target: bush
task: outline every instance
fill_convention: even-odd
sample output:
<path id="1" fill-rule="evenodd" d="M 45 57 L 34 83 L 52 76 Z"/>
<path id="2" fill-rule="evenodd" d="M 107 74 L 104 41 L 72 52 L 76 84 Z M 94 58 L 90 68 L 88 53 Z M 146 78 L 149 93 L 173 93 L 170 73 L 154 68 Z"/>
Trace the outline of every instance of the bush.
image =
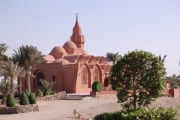
<path id="1" fill-rule="evenodd" d="M 50 95 L 53 95 L 57 92 L 55 90 L 50 90 Z"/>
<path id="2" fill-rule="evenodd" d="M 43 92 L 39 89 L 38 88 L 36 95 L 36 97 L 43 97 Z"/>
<path id="3" fill-rule="evenodd" d="M 25 92 L 23 90 L 23 92 L 20 99 L 20 105 L 25 105 L 29 104 L 29 100 Z"/>
<path id="4" fill-rule="evenodd" d="M 92 85 L 92 91 L 99 92 L 103 91 L 102 90 L 102 83 L 101 85 L 100 81 L 95 81 Z"/>
<path id="5" fill-rule="evenodd" d="M 14 98 L 16 103 L 20 103 L 20 99 L 17 97 L 15 98 Z"/>
<path id="6" fill-rule="evenodd" d="M 43 94 L 44 96 L 49 95 L 50 95 L 52 86 L 55 85 L 53 84 L 57 82 L 56 81 L 52 82 L 54 81 L 50 82 L 49 82 L 46 80 L 40 79 L 40 81 L 43 87 L 44 87 L 44 91 Z"/>
<path id="7" fill-rule="evenodd" d="M 50 95 L 50 90 L 44 90 L 43 96 Z"/>
<path id="8" fill-rule="evenodd" d="M 31 92 L 26 89 L 24 91 L 28 98 L 30 96 Z"/>
<path id="9" fill-rule="evenodd" d="M 36 104 L 36 99 L 34 93 L 31 93 L 29 97 L 29 103 L 32 104 Z"/>
<path id="10" fill-rule="evenodd" d="M 6 105 L 8 107 L 14 107 L 16 103 L 14 97 L 13 98 L 12 94 L 10 94 L 7 96 Z"/>
<path id="11" fill-rule="evenodd" d="M 135 109 L 130 109 L 126 111 L 115 112 L 111 113 L 105 113 L 98 115 L 94 117 L 94 120 L 131 120 L 135 119 L 140 120 L 174 120 L 176 115 L 177 115 L 177 111 L 170 108 L 166 110 L 162 108 L 158 108 L 160 109 L 141 109 L 133 110 Z"/>

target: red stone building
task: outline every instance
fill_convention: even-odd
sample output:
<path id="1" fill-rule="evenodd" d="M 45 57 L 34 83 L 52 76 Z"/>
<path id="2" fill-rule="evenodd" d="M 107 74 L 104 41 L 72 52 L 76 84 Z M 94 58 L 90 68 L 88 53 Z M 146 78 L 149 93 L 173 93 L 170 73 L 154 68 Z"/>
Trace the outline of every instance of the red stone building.
<path id="1" fill-rule="evenodd" d="M 48 81 L 56 81 L 52 89 L 58 91 L 65 91 L 68 93 L 86 93 L 92 91 L 91 87 L 93 82 L 97 80 L 101 82 L 103 86 L 107 86 L 108 84 L 107 74 L 111 68 L 111 64 L 109 64 L 106 60 L 104 56 L 97 56 L 89 55 L 86 51 L 84 47 L 85 42 L 85 38 L 82 33 L 82 30 L 78 21 L 78 19 L 76 16 L 76 20 L 75 24 L 71 38 L 71 40 L 66 42 L 63 46 L 56 46 L 52 49 L 50 53 L 43 58 L 48 62 L 44 64 L 40 64 L 36 66 L 36 70 L 32 71 L 36 78 L 32 78 L 31 83 L 31 90 L 33 91 L 37 91 L 37 89 L 41 89 L 42 87 L 41 82 L 40 84 L 39 79 L 44 79 Z"/>

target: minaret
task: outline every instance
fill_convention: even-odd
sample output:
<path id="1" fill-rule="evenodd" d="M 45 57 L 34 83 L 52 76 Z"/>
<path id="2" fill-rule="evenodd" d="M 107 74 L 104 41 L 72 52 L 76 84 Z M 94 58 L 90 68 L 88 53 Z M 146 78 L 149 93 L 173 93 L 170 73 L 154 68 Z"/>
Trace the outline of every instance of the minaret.
<path id="1" fill-rule="evenodd" d="M 71 37 L 71 41 L 72 41 L 76 44 L 77 48 L 84 48 L 84 44 L 85 40 L 84 36 L 82 34 L 82 30 L 80 26 L 78 21 L 78 17 L 76 13 L 76 20 L 75 25 L 73 29 L 73 33 Z"/>

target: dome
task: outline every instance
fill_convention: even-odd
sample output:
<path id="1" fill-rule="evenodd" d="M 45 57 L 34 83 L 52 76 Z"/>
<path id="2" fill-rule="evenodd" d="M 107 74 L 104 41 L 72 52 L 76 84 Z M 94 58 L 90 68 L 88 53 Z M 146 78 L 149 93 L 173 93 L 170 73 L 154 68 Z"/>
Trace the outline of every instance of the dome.
<path id="1" fill-rule="evenodd" d="M 54 61 L 56 59 L 51 55 L 47 55 L 43 57 L 47 62 L 48 63 L 50 63 Z"/>
<path id="2" fill-rule="evenodd" d="M 88 55 L 88 54 L 84 48 L 79 48 L 79 49 L 83 55 Z"/>
<path id="3" fill-rule="evenodd" d="M 67 41 L 63 46 L 63 47 L 65 50 L 68 49 L 72 48 L 77 49 L 77 47 L 74 42 L 70 41 Z"/>
<path id="4" fill-rule="evenodd" d="M 60 63 L 65 64 L 69 64 L 69 61 L 68 61 L 64 59 L 58 59 L 52 62 L 55 63 Z"/>
<path id="5" fill-rule="evenodd" d="M 65 50 L 63 50 L 65 49 L 60 46 L 55 46 L 51 51 L 49 55 L 53 55 L 56 59 L 62 58 L 62 55 L 66 55 L 67 54 Z"/>
<path id="6" fill-rule="evenodd" d="M 63 48 L 60 46 L 56 46 L 52 49 L 51 53 L 58 53 L 63 52 L 61 53 L 66 53 L 64 49 L 65 48 Z"/>
<path id="7" fill-rule="evenodd" d="M 82 34 L 82 30 L 79 24 L 78 20 L 77 19 L 74 27 L 73 30 L 73 35 L 77 36 L 81 36 Z"/>

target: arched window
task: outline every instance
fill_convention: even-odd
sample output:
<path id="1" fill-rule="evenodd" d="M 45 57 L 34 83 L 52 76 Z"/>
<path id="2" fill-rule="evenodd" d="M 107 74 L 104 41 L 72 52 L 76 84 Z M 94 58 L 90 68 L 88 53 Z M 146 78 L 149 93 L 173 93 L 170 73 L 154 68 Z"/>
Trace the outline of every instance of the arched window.
<path id="1" fill-rule="evenodd" d="M 93 81 L 99 81 L 99 72 L 97 68 L 95 66 L 93 73 Z"/>
<path id="2" fill-rule="evenodd" d="M 44 81 L 44 74 L 42 72 L 38 72 L 37 75 L 37 86 L 42 86 L 41 82 L 38 80 L 43 79 Z"/>
<path id="3" fill-rule="evenodd" d="M 88 77 L 87 73 L 87 69 L 84 67 L 81 72 L 81 78 L 82 84 L 87 84 Z"/>
<path id="4" fill-rule="evenodd" d="M 56 80 L 55 81 L 55 76 L 53 74 L 52 78 L 52 81 L 55 82 Z"/>

